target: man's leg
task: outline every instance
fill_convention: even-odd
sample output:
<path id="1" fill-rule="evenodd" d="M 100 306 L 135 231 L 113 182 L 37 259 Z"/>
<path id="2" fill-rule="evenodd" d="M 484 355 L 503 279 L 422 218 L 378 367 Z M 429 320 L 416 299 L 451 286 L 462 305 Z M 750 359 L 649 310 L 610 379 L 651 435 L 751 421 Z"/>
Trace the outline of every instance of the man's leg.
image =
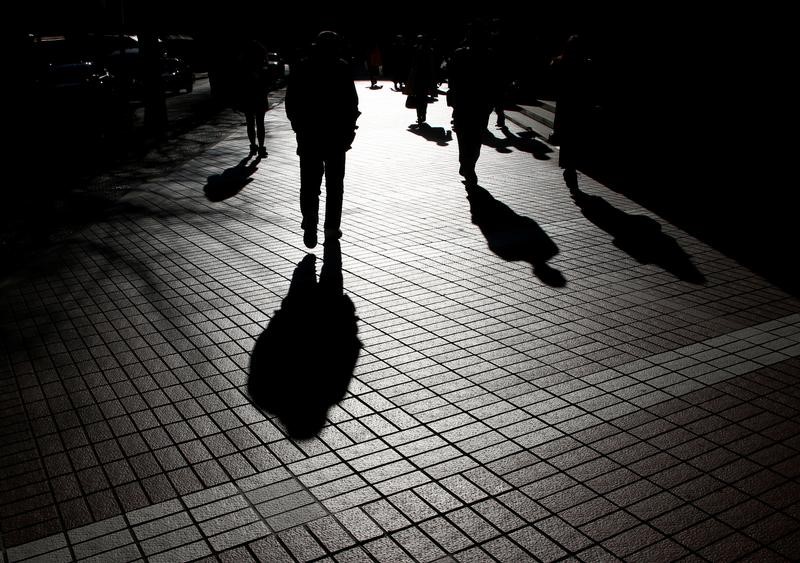
<path id="1" fill-rule="evenodd" d="M 463 176 L 468 183 L 477 183 L 477 176 L 475 170 L 480 151 L 482 130 L 477 129 L 475 121 L 461 120 L 455 124 L 454 129 L 456 133 L 459 152 L 459 174 Z"/>
<path id="2" fill-rule="evenodd" d="M 248 137 L 250 144 L 250 150 L 251 154 L 255 154 L 257 150 L 256 139 L 256 117 L 255 113 L 250 111 L 245 111 L 246 124 L 246 128 Z"/>
<path id="3" fill-rule="evenodd" d="M 469 113 L 460 128 L 463 130 L 463 139 L 459 140 L 459 158 L 461 166 L 460 172 L 468 182 L 477 183 L 476 164 L 479 158 L 482 144 L 482 138 L 488 125 L 489 113 Z M 456 131 L 458 135 L 458 129 Z"/>
<path id="4" fill-rule="evenodd" d="M 324 167 L 323 160 L 320 155 L 312 153 L 302 153 L 300 157 L 300 173 L 301 177 L 300 196 L 300 203 L 302 218 L 302 227 L 304 231 L 304 243 L 310 248 L 316 247 L 316 237 L 320 189 Z"/>
<path id="5" fill-rule="evenodd" d="M 426 96 L 417 96 L 417 106 L 416 110 L 417 116 L 417 123 L 422 124 L 426 122 L 427 110 L 427 106 L 428 104 Z"/>
<path id="6" fill-rule="evenodd" d="M 343 200 L 343 183 L 345 172 L 346 153 L 342 151 L 328 155 L 325 162 L 326 192 L 326 203 L 325 228 L 326 238 L 339 238 L 341 235 L 340 229 Z"/>
<path id="7" fill-rule="evenodd" d="M 265 145 L 265 111 L 260 110 L 256 112 L 255 117 L 256 130 L 258 143 L 258 152 L 259 156 L 263 158 L 267 156 Z"/>
<path id="8" fill-rule="evenodd" d="M 504 103 L 501 101 L 495 104 L 494 110 L 496 114 L 497 118 L 496 123 L 497 127 L 503 128 L 506 124 L 506 119 L 504 111 Z"/>

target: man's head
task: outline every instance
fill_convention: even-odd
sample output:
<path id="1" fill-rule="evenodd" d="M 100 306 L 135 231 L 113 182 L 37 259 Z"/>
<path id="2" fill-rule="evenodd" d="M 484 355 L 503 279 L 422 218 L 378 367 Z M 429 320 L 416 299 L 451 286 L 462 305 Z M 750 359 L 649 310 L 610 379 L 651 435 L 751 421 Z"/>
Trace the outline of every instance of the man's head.
<path id="1" fill-rule="evenodd" d="M 315 54 L 319 57 L 328 59 L 339 58 L 341 47 L 341 40 L 339 35 L 335 32 L 326 30 L 319 33 L 313 45 Z"/>
<path id="2" fill-rule="evenodd" d="M 478 49 L 483 48 L 486 46 L 488 38 L 488 34 L 486 26 L 482 20 L 476 19 L 468 24 L 466 30 L 466 43 L 471 46 Z"/>

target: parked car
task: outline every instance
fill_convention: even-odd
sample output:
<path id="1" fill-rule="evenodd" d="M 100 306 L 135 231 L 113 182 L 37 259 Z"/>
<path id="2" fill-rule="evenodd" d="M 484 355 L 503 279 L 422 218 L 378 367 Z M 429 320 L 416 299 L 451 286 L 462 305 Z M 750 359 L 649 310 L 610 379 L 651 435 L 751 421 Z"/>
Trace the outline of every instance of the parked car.
<path id="1" fill-rule="evenodd" d="M 159 37 L 164 47 L 164 55 L 170 57 L 177 57 L 186 63 L 195 73 L 207 71 L 208 67 L 207 57 L 200 43 L 191 36 L 182 34 L 169 34 Z"/>
<path id="2" fill-rule="evenodd" d="M 120 81 L 122 89 L 126 92 L 129 99 L 140 99 L 143 94 L 143 84 L 144 64 L 138 48 L 130 48 L 110 54 L 105 60 L 112 74 Z M 192 92 L 195 79 L 194 74 L 189 66 L 181 59 L 177 57 L 162 57 L 160 61 L 161 81 L 165 93 L 177 93 L 183 90 Z"/>
<path id="3" fill-rule="evenodd" d="M 165 92 L 173 92 L 177 93 L 184 89 L 188 93 L 192 92 L 195 79 L 194 74 L 191 69 L 182 59 L 175 57 L 168 57 L 161 60 L 161 77 Z"/>
<path id="4" fill-rule="evenodd" d="M 58 91 L 63 94 L 85 92 L 91 90 L 109 90 L 113 85 L 113 80 L 107 69 L 91 61 L 85 60 L 76 60 L 78 61 L 51 63 L 47 64 L 43 73 L 38 77 L 39 86 L 44 89 Z"/>
<path id="5" fill-rule="evenodd" d="M 267 62 L 270 79 L 273 84 L 283 81 L 289 75 L 289 66 L 279 53 L 275 52 L 267 52 Z"/>
<path id="6" fill-rule="evenodd" d="M 42 67 L 34 81 L 30 99 L 31 108 L 36 108 L 36 117 L 48 130 L 49 142 L 62 146 L 61 151 L 65 153 L 78 147 L 100 147 L 106 140 L 120 136 L 130 121 L 129 105 L 119 90 L 117 81 L 104 67 L 96 62 L 85 60 L 51 62 Z"/>

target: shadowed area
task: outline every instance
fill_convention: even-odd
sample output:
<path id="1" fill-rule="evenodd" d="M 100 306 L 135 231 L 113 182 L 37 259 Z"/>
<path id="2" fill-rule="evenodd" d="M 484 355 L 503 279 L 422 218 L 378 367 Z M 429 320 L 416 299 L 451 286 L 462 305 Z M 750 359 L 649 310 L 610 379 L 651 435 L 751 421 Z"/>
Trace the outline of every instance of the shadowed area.
<path id="1" fill-rule="evenodd" d="M 340 247 L 338 241 L 325 244 L 323 265 L 318 284 L 316 280 L 315 255 L 307 254 L 296 267 L 287 296 L 283 300 L 281 309 L 275 312 L 266 329 L 258 338 L 251 356 L 248 393 L 257 406 L 277 416 L 285 426 L 290 436 L 297 439 L 313 438 L 324 426 L 328 409 L 343 398 L 348 388 L 362 344 L 357 336 L 358 329 L 355 308 L 350 298 L 343 294 Z"/>
<path id="2" fill-rule="evenodd" d="M 642 264 L 655 264 L 684 281 L 696 284 L 703 284 L 706 278 L 693 264 L 689 256 L 672 237 L 663 232 L 659 223 L 648 216 L 628 214 L 616 208 L 600 197 L 587 194 L 573 184 L 570 188 L 570 192 L 575 202 L 588 220 L 614 237 L 614 244 Z"/>
<path id="3" fill-rule="evenodd" d="M 539 280 L 552 287 L 564 287 L 567 283 L 561 272 L 548 265 L 546 262 L 558 254 L 558 247 L 534 220 L 519 215 L 506 205 L 496 199 L 485 189 L 478 185 L 466 185 L 473 223 L 479 227 L 486 238 L 489 248 L 502 259 L 509 261 L 525 261 L 532 264 L 534 273 Z"/>

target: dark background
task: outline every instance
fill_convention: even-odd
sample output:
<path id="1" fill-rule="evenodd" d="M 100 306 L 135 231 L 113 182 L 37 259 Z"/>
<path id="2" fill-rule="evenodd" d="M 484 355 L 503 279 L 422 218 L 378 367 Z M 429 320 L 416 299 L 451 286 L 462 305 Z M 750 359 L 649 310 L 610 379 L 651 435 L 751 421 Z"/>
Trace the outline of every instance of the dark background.
<path id="1" fill-rule="evenodd" d="M 603 107 L 597 128 L 594 162 L 585 171 L 765 275 L 784 288 L 799 294 L 800 278 L 794 263 L 798 254 L 797 181 L 793 179 L 795 120 L 796 28 L 788 9 L 764 3 L 717 7 L 685 2 L 624 5 L 614 3 L 542 2 L 493 2 L 480 9 L 456 2 L 376 4 L 372 3 L 279 3 L 236 0 L 216 3 L 93 0 L 82 2 L 30 2 L 14 8 L 12 40 L 24 33 L 57 33 L 91 31 L 140 33 L 144 30 L 194 34 L 206 62 L 241 36 L 257 37 L 290 59 L 322 29 L 338 30 L 349 42 L 352 55 L 358 57 L 372 40 L 386 41 L 395 34 L 431 33 L 437 35 L 443 48 L 454 47 L 463 35 L 464 24 L 475 18 L 501 17 L 522 74 L 528 61 L 554 56 L 569 33 L 582 32 L 588 39 L 601 77 L 595 94 Z M 21 72 L 13 58 L 6 72 L 13 75 Z M 540 85 L 546 95 L 547 85 L 544 78 Z"/>

